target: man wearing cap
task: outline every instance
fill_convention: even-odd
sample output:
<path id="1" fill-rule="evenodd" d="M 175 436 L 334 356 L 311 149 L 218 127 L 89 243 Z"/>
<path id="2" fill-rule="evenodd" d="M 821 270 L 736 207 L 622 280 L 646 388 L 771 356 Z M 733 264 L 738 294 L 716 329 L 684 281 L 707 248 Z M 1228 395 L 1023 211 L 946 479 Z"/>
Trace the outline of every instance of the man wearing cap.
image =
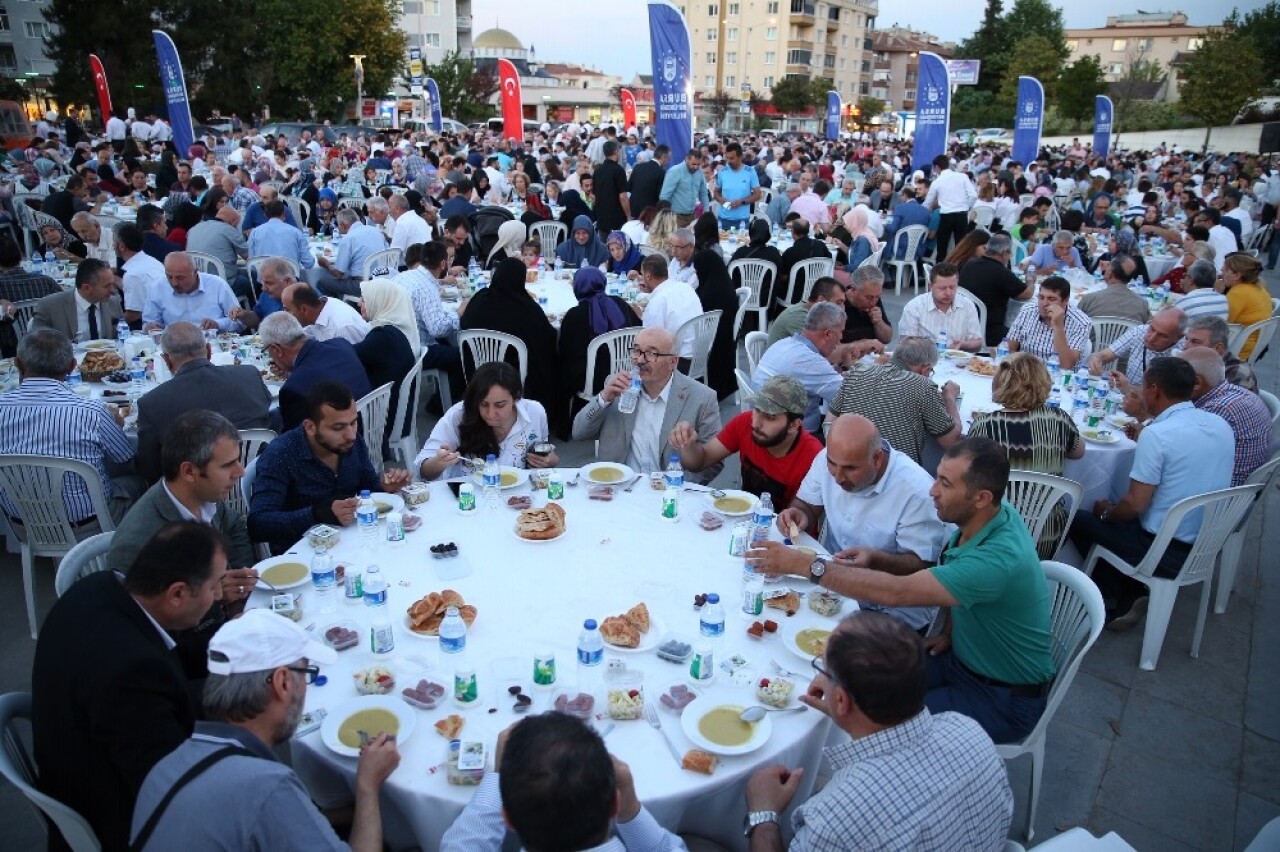
<path id="1" fill-rule="evenodd" d="M 756 494 L 770 493 L 774 507 L 780 510 L 789 506 L 816 456 L 822 449 L 820 442 L 802 427 L 808 404 L 808 393 L 800 382 L 789 376 L 778 375 L 767 380 L 751 401 L 752 410 L 739 413 L 713 438 L 701 443 L 693 425 L 686 421 L 678 422 L 669 438 L 669 444 L 680 452 L 683 468 L 695 473 L 719 463 L 735 452 L 740 454 L 743 489 Z"/>
<path id="2" fill-rule="evenodd" d="M 136 849 L 153 850 L 188 848 L 346 850 L 381 852 L 383 839 L 378 792 L 401 760 L 393 736 L 379 731 L 360 751 L 355 783 L 355 807 L 349 847 L 335 833 L 292 769 L 279 761 L 273 750 L 292 738 L 302 714 L 307 684 L 316 682 L 320 665 L 336 661 L 336 651 L 314 640 L 300 626 L 265 609 L 253 609 L 222 627 L 210 642 L 208 657 L 209 677 L 202 692 L 207 721 L 197 722 L 193 735 L 165 757 L 146 776 L 133 813 L 131 839 Z M 217 815 L 211 819 L 210 805 L 217 805 Z"/>

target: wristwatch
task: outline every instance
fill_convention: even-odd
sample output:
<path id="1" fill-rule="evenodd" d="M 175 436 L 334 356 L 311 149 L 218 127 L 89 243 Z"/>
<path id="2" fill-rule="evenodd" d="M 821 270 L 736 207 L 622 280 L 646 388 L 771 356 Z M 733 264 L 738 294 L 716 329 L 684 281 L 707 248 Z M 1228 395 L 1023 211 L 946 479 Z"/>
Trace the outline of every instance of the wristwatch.
<path id="1" fill-rule="evenodd" d="M 778 815 L 776 811 L 756 811 L 747 813 L 744 822 L 744 836 L 749 837 L 754 829 L 759 826 L 768 823 L 778 824 Z"/>
<path id="2" fill-rule="evenodd" d="M 810 578 L 813 583 L 820 585 L 827 568 L 828 560 L 823 557 L 817 556 L 814 560 L 810 567 Z"/>

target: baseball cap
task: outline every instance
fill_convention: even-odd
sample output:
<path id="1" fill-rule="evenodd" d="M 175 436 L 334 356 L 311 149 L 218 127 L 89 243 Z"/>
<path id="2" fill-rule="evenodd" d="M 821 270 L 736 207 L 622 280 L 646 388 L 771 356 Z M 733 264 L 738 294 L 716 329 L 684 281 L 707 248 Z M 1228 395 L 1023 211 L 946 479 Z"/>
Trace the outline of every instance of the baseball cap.
<path id="1" fill-rule="evenodd" d="M 208 650 L 208 669 L 211 674 L 226 675 L 273 670 L 278 667 L 293 664 L 305 656 L 312 663 L 333 663 L 337 656 L 333 649 L 313 639 L 296 623 L 267 609 L 249 609 L 238 618 L 226 622 L 210 640 Z"/>
<path id="2" fill-rule="evenodd" d="M 752 400 L 752 408 L 766 415 L 777 415 L 785 412 L 800 416 L 806 413 L 808 405 L 808 394 L 804 386 L 797 380 L 789 376 L 778 375 L 766 380 Z"/>

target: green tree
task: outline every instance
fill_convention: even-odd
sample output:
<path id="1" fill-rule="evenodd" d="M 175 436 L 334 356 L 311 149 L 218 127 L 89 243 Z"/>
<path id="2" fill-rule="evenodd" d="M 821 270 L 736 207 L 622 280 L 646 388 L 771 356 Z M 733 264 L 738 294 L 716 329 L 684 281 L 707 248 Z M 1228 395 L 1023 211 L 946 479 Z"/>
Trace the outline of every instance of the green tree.
<path id="1" fill-rule="evenodd" d="M 1046 103 L 1052 102 L 1056 94 L 1056 85 L 1062 65 L 1062 58 L 1054 49 L 1051 41 L 1043 35 L 1035 34 L 1025 36 L 1019 40 L 1014 49 L 1000 86 L 996 102 L 1006 113 L 999 126 L 1011 126 L 1017 103 L 1018 76 L 1029 76 L 1037 78 L 1044 87 Z"/>
<path id="2" fill-rule="evenodd" d="M 977 90 L 990 92 L 996 89 L 1007 65 L 1008 55 L 1012 47 L 1008 28 L 1002 16 L 1004 0 L 987 0 L 982 23 L 972 36 L 961 43 L 956 52 L 957 58 L 981 59 Z"/>
<path id="3" fill-rule="evenodd" d="M 1280 90 L 1280 49 L 1276 49 L 1280 42 L 1280 2 L 1271 0 L 1264 7 L 1246 13 L 1242 18 L 1235 8 L 1223 24 L 1239 33 L 1241 38 L 1250 43 L 1262 61 L 1263 84 L 1272 94 Z"/>
<path id="4" fill-rule="evenodd" d="M 804 111 L 813 106 L 812 89 L 809 81 L 802 77 L 786 77 L 776 82 L 771 91 L 771 102 L 777 111 L 784 114 L 798 113 Z"/>
<path id="5" fill-rule="evenodd" d="M 46 56 L 56 64 L 51 87 L 54 98 L 61 103 L 91 103 L 96 108 L 95 91 L 88 63 L 88 54 L 96 53 L 102 61 L 108 82 L 112 88 L 113 104 L 122 111 L 131 104 L 146 110 L 162 101 L 152 34 L 155 18 L 161 11 L 157 0 L 116 0 L 108 14 L 103 14 L 101 8 L 78 0 L 50 0 L 41 14 L 52 27 L 52 35 L 45 39 Z"/>
<path id="6" fill-rule="evenodd" d="M 1063 68 L 1058 78 L 1056 104 L 1057 111 L 1064 118 L 1075 124 L 1086 121 L 1093 114 L 1096 96 L 1105 93 L 1107 88 L 1099 58 L 1095 55 L 1085 55 Z"/>
<path id="7" fill-rule="evenodd" d="M 1040 36 L 1047 40 L 1058 57 L 1060 62 L 1065 62 L 1069 54 L 1066 44 L 1062 10 L 1047 0 L 1015 0 L 1014 6 L 1005 17 L 1005 26 L 1015 44 L 1031 36 Z"/>
<path id="8" fill-rule="evenodd" d="M 883 100 L 869 96 L 862 96 L 857 103 L 857 107 L 860 121 L 863 123 L 868 123 L 885 112 L 886 105 Z"/>
<path id="9" fill-rule="evenodd" d="M 426 66 L 424 74 L 436 81 L 439 90 L 442 113 L 464 123 L 486 119 L 494 114 L 494 107 L 488 102 L 498 91 L 498 82 L 494 74 L 487 68 L 477 69 L 472 60 L 461 56 L 455 51 L 446 55 L 439 64 Z"/>
<path id="10" fill-rule="evenodd" d="M 1207 150 L 1213 126 L 1229 124 L 1243 106 L 1256 96 L 1263 83 L 1263 61 L 1251 43 L 1235 29 L 1208 30 L 1201 46 L 1183 64 L 1185 78 L 1179 94 L 1182 111 L 1206 123 L 1204 146 Z"/>
<path id="11" fill-rule="evenodd" d="M 738 99 L 729 93 L 722 90 L 712 94 L 705 94 L 701 96 L 700 101 L 713 126 L 722 127 L 731 107 L 738 103 Z"/>
<path id="12" fill-rule="evenodd" d="M 811 93 L 810 104 L 817 107 L 821 111 L 825 112 L 829 92 L 837 88 L 833 80 L 818 77 L 811 80 L 810 85 Z"/>
<path id="13" fill-rule="evenodd" d="M 1129 129 L 1136 105 L 1140 102 L 1154 100 L 1150 92 L 1151 84 L 1161 82 L 1165 75 L 1162 65 L 1157 61 L 1143 59 L 1141 52 L 1131 51 L 1127 56 L 1123 72 L 1116 84 L 1110 87 L 1114 110 L 1114 120 L 1117 127 Z"/>

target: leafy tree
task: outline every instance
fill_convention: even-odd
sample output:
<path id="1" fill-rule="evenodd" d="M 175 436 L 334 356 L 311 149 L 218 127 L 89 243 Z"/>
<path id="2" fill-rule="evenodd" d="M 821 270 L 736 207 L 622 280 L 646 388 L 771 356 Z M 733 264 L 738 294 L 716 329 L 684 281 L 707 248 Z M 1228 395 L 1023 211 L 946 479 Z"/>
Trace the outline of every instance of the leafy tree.
<path id="1" fill-rule="evenodd" d="M 833 80 L 822 78 L 815 78 L 810 82 L 811 94 L 811 105 L 818 107 L 820 111 L 825 112 L 829 91 L 836 90 L 836 86 Z"/>
<path id="2" fill-rule="evenodd" d="M 1056 102 L 1057 111 L 1064 118 L 1073 123 L 1085 122 L 1094 113 L 1095 96 L 1105 93 L 1107 88 L 1099 58 L 1095 55 L 1085 55 L 1063 68 L 1058 78 Z"/>
<path id="3" fill-rule="evenodd" d="M 1069 54 L 1066 44 L 1062 10 L 1047 0 L 1015 0 L 1014 6 L 1005 17 L 1005 25 L 1016 50 L 1016 43 L 1033 35 L 1042 37 L 1047 40 L 1058 57 L 1060 62 L 1064 62 Z"/>
<path id="4" fill-rule="evenodd" d="M 1271 0 L 1264 7 L 1246 13 L 1242 19 L 1235 8 L 1223 24 L 1239 33 L 1241 38 L 1250 43 L 1262 61 L 1262 71 L 1264 84 L 1271 92 L 1280 91 L 1280 49 L 1276 49 L 1280 42 L 1280 2 Z"/>
<path id="5" fill-rule="evenodd" d="M 972 36 L 961 43 L 956 52 L 957 58 L 981 59 L 977 89 L 990 92 L 996 89 L 1006 67 L 1008 54 L 1012 46 L 1008 28 L 1002 16 L 1004 0 L 987 0 L 982 23 Z"/>
<path id="6" fill-rule="evenodd" d="M 498 92 L 498 82 L 496 76 L 488 67 L 477 69 L 471 59 L 462 57 L 456 52 L 450 52 L 439 64 L 426 66 L 424 75 L 435 79 L 440 93 L 442 113 L 464 123 L 485 119 L 493 115 L 494 109 L 488 101 Z"/>
<path id="7" fill-rule="evenodd" d="M 108 82 L 112 86 L 113 102 L 121 110 L 130 105 L 149 111 L 163 103 L 151 31 L 154 27 L 154 17 L 160 13 L 158 0 L 115 0 L 108 15 L 95 5 L 76 0 L 50 0 L 42 13 L 45 20 L 52 25 L 52 35 L 45 39 L 45 53 L 56 64 L 51 87 L 54 98 L 61 103 L 88 103 L 96 105 L 93 82 L 88 63 L 88 54 L 96 53 L 102 61 Z"/>
<path id="8" fill-rule="evenodd" d="M 1029 76 L 1037 78 L 1044 87 L 1046 104 L 1054 100 L 1056 86 L 1062 63 L 1061 57 L 1054 49 L 1051 41 L 1043 35 L 1033 34 L 1020 39 L 1014 49 L 1000 86 L 997 102 L 1007 112 L 999 126 L 1007 126 L 1012 121 L 1017 103 L 1018 76 Z"/>
<path id="9" fill-rule="evenodd" d="M 812 88 L 808 80 L 801 77 L 786 77 L 775 83 L 771 91 L 771 101 L 777 111 L 784 114 L 797 113 L 805 111 L 813 105 Z"/>
<path id="10" fill-rule="evenodd" d="M 884 113 L 886 106 L 884 100 L 869 96 L 863 96 L 858 100 L 857 105 L 860 122 L 867 123 Z"/>
<path id="11" fill-rule="evenodd" d="M 1235 29 L 1208 30 L 1200 48 L 1189 57 L 1183 66 L 1185 78 L 1180 91 L 1180 103 L 1182 111 L 1204 122 L 1206 126 L 1204 148 L 1208 147 L 1213 126 L 1229 124 L 1243 106 L 1256 96 L 1263 83 L 1263 60 L 1250 42 Z"/>
<path id="12" fill-rule="evenodd" d="M 1123 74 L 1118 82 L 1111 89 L 1114 108 L 1114 120 L 1117 127 L 1128 128 L 1136 103 L 1153 99 L 1145 95 L 1151 84 L 1163 81 L 1165 74 L 1162 65 L 1157 61 L 1143 59 L 1137 51 L 1131 51 L 1127 56 Z"/>

